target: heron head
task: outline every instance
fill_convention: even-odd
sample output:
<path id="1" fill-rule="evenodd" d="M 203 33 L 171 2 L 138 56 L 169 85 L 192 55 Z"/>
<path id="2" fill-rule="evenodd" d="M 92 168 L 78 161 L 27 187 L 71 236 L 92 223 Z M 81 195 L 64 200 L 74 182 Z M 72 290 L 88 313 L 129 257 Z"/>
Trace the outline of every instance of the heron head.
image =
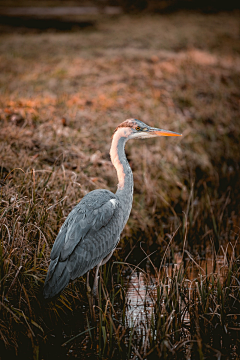
<path id="1" fill-rule="evenodd" d="M 125 135 L 129 141 L 129 139 L 140 138 L 147 138 L 161 136 L 182 136 L 182 134 L 170 131 L 157 128 L 151 127 L 139 120 L 135 119 L 128 119 L 119 125 L 115 131 L 115 133 L 118 129 L 122 128 L 126 128 Z"/>

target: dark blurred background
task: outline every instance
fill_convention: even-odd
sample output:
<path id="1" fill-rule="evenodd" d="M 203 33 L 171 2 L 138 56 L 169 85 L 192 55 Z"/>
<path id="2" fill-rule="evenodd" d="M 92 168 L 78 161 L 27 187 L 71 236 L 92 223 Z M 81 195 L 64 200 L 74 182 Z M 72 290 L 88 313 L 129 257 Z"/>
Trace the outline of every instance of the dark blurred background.
<path id="1" fill-rule="evenodd" d="M 27 6 L 51 6 L 49 7 L 58 6 L 96 6 L 102 8 L 106 6 L 121 7 L 124 12 L 152 11 L 156 12 L 171 11 L 175 11 L 179 9 L 195 9 L 208 12 L 213 12 L 225 10 L 229 10 L 238 9 L 240 6 L 239 2 L 234 0 L 223 1 L 213 0 L 89 0 L 91 1 L 83 0 L 66 1 L 62 0 L 43 0 L 39 1 L 33 0 L 10 0 L 6 1 L 0 1 L 0 7 Z"/>
<path id="2" fill-rule="evenodd" d="M 132 14 L 147 13 L 158 13 L 162 14 L 175 12 L 181 10 L 191 10 L 207 13 L 216 13 L 222 11 L 229 11 L 239 9 L 240 3 L 234 0 L 223 1 L 211 0 L 93 0 L 89 1 L 81 0 L 77 1 L 45 0 L 41 1 L 31 0 L 9 0 L 7 1 L 0 1 L 0 31 L 9 31 L 14 28 L 37 29 L 43 30 L 48 29 L 53 29 L 61 31 L 66 31 L 84 28 L 95 25 L 96 20 L 94 17 L 100 14 L 114 16 L 126 13 Z M 80 19 L 81 16 L 85 18 Z"/>

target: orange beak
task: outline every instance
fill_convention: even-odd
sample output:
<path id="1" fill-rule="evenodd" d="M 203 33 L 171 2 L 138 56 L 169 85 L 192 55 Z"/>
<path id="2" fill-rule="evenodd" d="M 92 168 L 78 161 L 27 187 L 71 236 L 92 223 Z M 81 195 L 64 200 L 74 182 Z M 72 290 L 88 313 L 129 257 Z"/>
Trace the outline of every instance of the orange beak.
<path id="1" fill-rule="evenodd" d="M 182 134 L 166 130 L 155 128 L 150 128 L 149 131 L 150 134 L 154 136 L 182 136 Z"/>

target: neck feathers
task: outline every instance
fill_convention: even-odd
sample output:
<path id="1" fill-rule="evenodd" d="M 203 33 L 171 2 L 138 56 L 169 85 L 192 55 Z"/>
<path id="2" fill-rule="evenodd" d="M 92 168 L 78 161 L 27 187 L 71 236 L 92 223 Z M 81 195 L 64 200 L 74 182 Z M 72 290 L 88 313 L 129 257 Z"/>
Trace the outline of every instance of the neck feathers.
<path id="1" fill-rule="evenodd" d="M 131 132 L 131 129 L 126 127 L 119 127 L 114 134 L 112 138 L 112 142 L 111 146 L 110 153 L 111 160 L 117 172 L 118 180 L 118 190 L 123 190 L 130 185 L 132 187 L 133 185 L 132 172 L 128 163 L 127 158 L 126 160 L 125 150 L 124 150 L 126 142 Z"/>

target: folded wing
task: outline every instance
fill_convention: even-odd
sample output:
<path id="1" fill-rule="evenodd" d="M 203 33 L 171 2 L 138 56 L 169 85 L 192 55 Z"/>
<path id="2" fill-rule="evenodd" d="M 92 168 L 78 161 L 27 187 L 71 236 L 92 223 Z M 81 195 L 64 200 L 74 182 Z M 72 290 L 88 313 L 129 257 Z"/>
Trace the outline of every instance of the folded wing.
<path id="1" fill-rule="evenodd" d="M 118 200 L 114 194 L 107 190 L 95 190 L 86 195 L 80 202 L 71 212 L 65 221 L 54 243 L 50 256 L 51 260 L 44 286 L 44 297 L 49 298 L 54 296 L 61 292 L 70 281 L 82 275 L 95 266 L 114 249 L 117 244 L 119 237 L 119 226 L 117 226 L 119 219 L 117 215 L 119 208 L 119 204 Z"/>

